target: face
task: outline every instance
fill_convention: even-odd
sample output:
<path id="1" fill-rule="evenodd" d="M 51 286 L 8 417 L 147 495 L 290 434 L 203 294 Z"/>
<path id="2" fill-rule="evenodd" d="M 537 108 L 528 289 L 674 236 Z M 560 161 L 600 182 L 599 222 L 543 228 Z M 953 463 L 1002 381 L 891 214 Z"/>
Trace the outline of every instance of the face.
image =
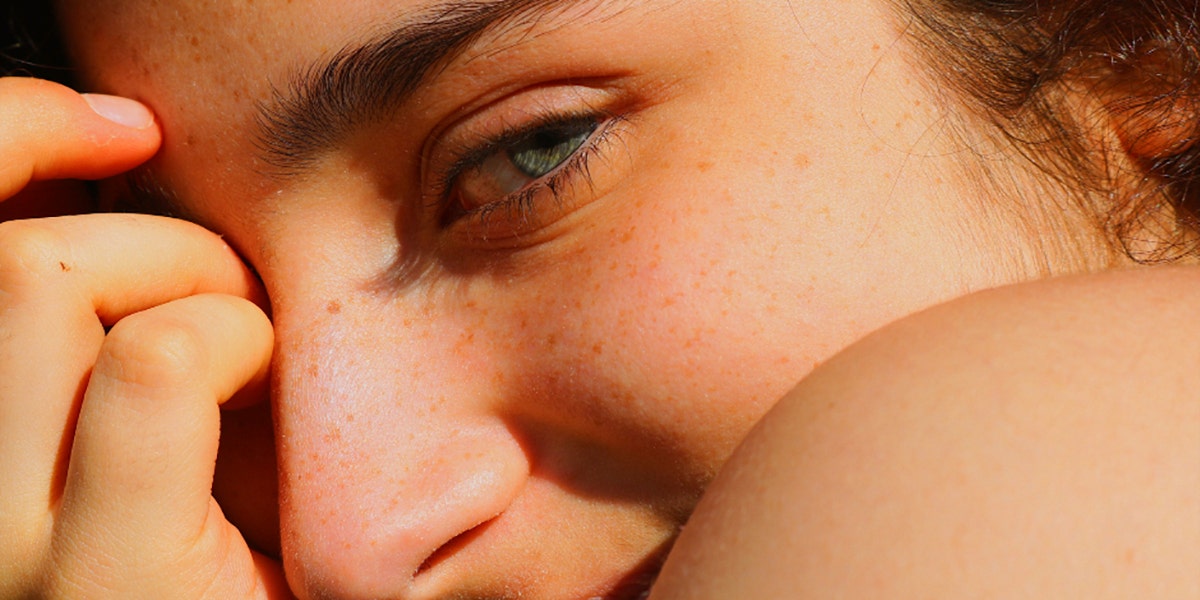
<path id="1" fill-rule="evenodd" d="M 868 331 L 941 300 L 1025 276 L 1012 266 L 1029 246 L 1001 219 L 982 219 L 981 201 L 938 126 L 944 117 L 905 50 L 884 0 L 821 0 L 787 3 L 650 0 L 497 1 L 471 5 L 417 0 L 67 0 L 59 8 L 88 88 L 142 99 L 156 110 L 165 132 L 165 148 L 139 179 L 171 192 L 162 201 L 223 235 L 263 277 L 278 335 L 273 394 L 283 561 L 297 593 L 309 598 L 583 598 L 636 591 L 639 569 L 654 569 L 714 473 L 757 419 L 814 366 Z"/>

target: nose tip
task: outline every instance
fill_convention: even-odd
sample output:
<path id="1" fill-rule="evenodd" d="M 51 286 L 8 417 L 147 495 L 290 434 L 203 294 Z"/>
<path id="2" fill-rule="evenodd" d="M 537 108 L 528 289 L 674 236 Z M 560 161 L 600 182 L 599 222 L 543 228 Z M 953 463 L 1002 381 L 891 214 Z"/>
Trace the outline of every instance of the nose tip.
<path id="1" fill-rule="evenodd" d="M 494 429 L 456 435 L 452 440 L 417 454 L 405 452 L 409 459 L 377 454 L 334 469 L 321 467 L 343 463 L 323 449 L 322 464 L 305 465 L 312 468 L 286 473 L 283 488 L 284 557 L 293 588 L 307 590 L 308 597 L 348 599 L 415 598 L 417 576 L 453 554 L 468 532 L 502 514 L 519 493 L 529 473 L 528 461 L 512 437 Z"/>

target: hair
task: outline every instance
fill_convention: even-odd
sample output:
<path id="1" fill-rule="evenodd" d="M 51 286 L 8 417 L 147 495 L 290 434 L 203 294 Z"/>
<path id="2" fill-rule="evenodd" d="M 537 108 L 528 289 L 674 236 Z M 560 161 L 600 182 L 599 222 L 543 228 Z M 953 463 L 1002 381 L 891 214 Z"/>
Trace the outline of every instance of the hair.
<path id="1" fill-rule="evenodd" d="M 1076 193 L 1109 242 L 1135 261 L 1148 263 L 1200 257 L 1200 144 L 1196 144 L 1200 111 L 1200 0 L 898 0 L 913 43 L 937 82 L 952 90 L 953 100 L 991 123 L 1019 157 Z M 1120 144 L 1097 143 L 1104 129 L 1115 130 Z M 1102 107 L 1097 111 L 1079 110 L 1088 105 Z"/>
<path id="2" fill-rule="evenodd" d="M 63 45 L 58 35 L 58 29 L 51 2 L 44 0 L 0 0 L 0 74 L 7 76 L 22 76 L 35 77 L 70 84 L 72 72 L 68 65 Z"/>

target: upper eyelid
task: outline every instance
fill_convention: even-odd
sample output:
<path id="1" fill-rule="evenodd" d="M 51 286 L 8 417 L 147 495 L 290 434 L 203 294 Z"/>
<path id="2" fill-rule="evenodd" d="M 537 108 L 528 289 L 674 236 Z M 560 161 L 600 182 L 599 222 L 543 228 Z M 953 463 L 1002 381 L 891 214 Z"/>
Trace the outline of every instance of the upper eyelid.
<path id="1" fill-rule="evenodd" d="M 579 112 L 578 114 L 566 113 L 559 115 L 548 115 L 525 125 L 511 128 L 491 137 L 483 139 L 479 145 L 466 151 L 453 163 L 441 173 L 434 176 L 441 184 L 447 185 L 471 168 L 479 165 L 482 161 L 495 153 L 529 139 L 535 133 L 555 127 L 587 121 L 593 121 L 599 128 L 605 121 L 613 119 L 612 115 Z M 449 190 L 443 189 L 438 196 L 443 196 Z"/>
<path id="2" fill-rule="evenodd" d="M 479 228 L 489 229 L 493 214 L 499 211 L 508 211 L 521 214 L 523 219 L 537 220 L 537 210 L 534 206 L 534 200 L 548 193 L 554 196 L 556 205 L 575 204 L 570 195 L 564 196 L 564 190 L 575 190 L 575 186 L 581 183 L 594 195 L 596 183 L 593 179 L 593 163 L 598 160 L 605 165 L 622 144 L 617 143 L 629 132 L 623 125 L 635 120 L 633 115 L 606 113 L 604 118 L 599 118 L 586 139 L 572 154 L 544 176 L 534 179 L 524 187 L 495 201 L 474 208 L 449 221 L 445 220 L 447 209 L 454 205 L 439 198 L 436 202 L 439 207 L 436 212 L 443 227 L 449 226 L 460 219 L 474 221 L 473 225 L 467 227 L 458 235 L 475 241 L 481 238 L 486 241 L 489 236 L 486 232 L 481 234 Z"/>
<path id="3" fill-rule="evenodd" d="M 610 141 L 610 137 L 619 134 L 617 124 L 625 120 L 619 116 L 615 116 L 607 121 L 600 123 L 583 145 L 552 172 L 502 200 L 479 207 L 472 211 L 479 222 L 486 223 L 491 215 L 498 210 L 505 209 L 522 211 L 530 210 L 529 205 L 535 196 L 549 189 L 558 198 L 558 187 L 564 178 L 582 176 L 590 187 L 592 183 L 590 162 L 595 159 Z"/>
<path id="4" fill-rule="evenodd" d="M 606 78 L 587 82 L 574 81 L 569 84 L 550 82 L 509 92 L 503 96 L 480 104 L 464 116 L 457 116 L 453 122 L 433 127 L 421 151 L 420 178 L 423 198 L 428 202 L 442 202 L 449 181 L 505 145 L 539 128 L 555 123 L 564 123 L 580 119 L 593 119 L 598 123 L 611 119 L 618 114 L 617 109 L 626 102 L 621 98 L 627 93 Z M 431 192 L 429 181 L 439 183 Z"/>

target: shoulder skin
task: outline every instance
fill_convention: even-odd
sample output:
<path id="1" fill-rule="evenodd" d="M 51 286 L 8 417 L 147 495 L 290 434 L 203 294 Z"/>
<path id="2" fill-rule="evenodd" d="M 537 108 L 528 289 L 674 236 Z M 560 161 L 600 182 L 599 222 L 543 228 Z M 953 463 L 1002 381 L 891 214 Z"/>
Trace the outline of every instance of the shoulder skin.
<path id="1" fill-rule="evenodd" d="M 1136 270 L 1042 281 L 974 294 L 911 316 L 880 330 L 823 365 L 774 408 L 745 441 L 705 497 L 669 561 L 653 598 L 1200 598 L 1200 269 L 1171 268 Z"/>

